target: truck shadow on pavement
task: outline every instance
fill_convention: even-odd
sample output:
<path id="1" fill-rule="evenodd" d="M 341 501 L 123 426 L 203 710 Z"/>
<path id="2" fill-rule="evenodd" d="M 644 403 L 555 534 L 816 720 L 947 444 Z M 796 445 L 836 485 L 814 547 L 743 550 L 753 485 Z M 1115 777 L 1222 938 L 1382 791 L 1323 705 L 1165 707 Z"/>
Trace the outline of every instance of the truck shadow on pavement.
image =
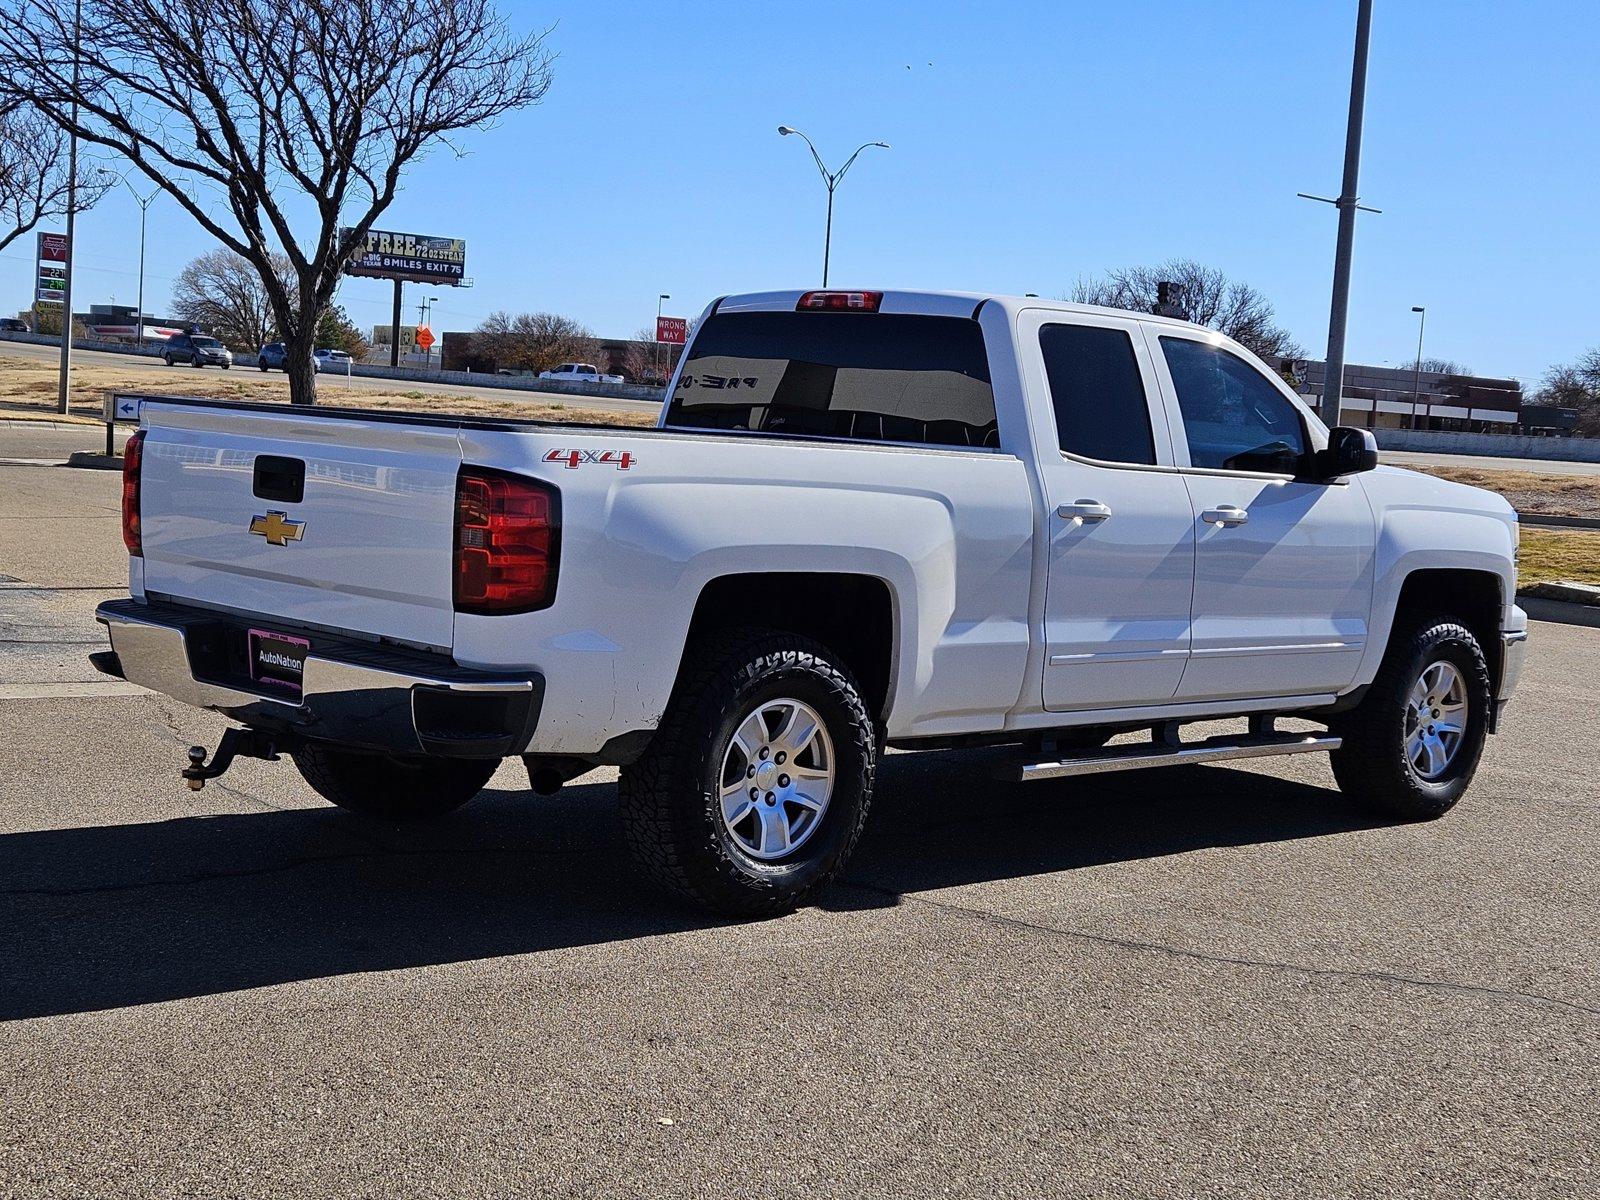
<path id="1" fill-rule="evenodd" d="M 0 834 L 0 1020 L 86 1012 L 303 980 L 513 955 L 717 926 L 718 920 L 677 907 L 642 886 L 622 848 L 612 784 L 576 784 L 548 800 L 513 791 L 490 791 L 453 817 L 428 827 L 374 825 L 328 807 L 195 816 L 158 822 Z M 825 908 L 845 910 L 893 905 L 906 892 L 1177 854 L 1201 848 L 1294 840 L 1370 827 L 1370 823 L 1330 789 L 1230 769 L 1185 767 L 1053 784 L 1006 785 L 987 779 L 981 754 L 891 755 L 882 766 L 877 816 L 844 879 L 823 898 Z"/>

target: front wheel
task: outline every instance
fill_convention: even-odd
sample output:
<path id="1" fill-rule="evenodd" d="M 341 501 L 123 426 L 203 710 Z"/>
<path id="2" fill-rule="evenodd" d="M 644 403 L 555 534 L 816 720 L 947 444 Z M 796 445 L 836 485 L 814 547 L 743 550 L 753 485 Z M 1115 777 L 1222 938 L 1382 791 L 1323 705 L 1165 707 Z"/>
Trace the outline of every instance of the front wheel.
<path id="1" fill-rule="evenodd" d="M 169 354 L 163 355 L 163 361 L 166 366 L 170 368 L 170 367 L 174 366 L 174 358 Z"/>
<path id="2" fill-rule="evenodd" d="M 320 742 L 304 742 L 290 754 L 305 781 L 327 801 L 367 817 L 393 821 L 423 820 L 444 815 L 462 806 L 480 792 L 499 765 L 498 760 L 454 759 L 433 756 L 368 754 Z"/>
<path id="3" fill-rule="evenodd" d="M 1342 747 L 1331 755 L 1333 771 L 1342 790 L 1361 806 L 1382 816 L 1407 820 L 1437 819 L 1455 805 L 1472 780 L 1485 742 L 1492 692 L 1485 653 L 1471 630 L 1451 619 L 1431 618 L 1397 631 L 1373 684 L 1356 708 L 1329 723 L 1332 731 L 1343 737 Z"/>
<path id="4" fill-rule="evenodd" d="M 775 916 L 791 910 L 811 898 L 843 868 L 863 829 L 870 805 L 876 757 L 875 730 L 854 680 L 828 650 L 807 638 L 746 628 L 724 632 L 691 642 L 674 696 L 646 754 L 621 772 L 619 793 L 626 837 L 637 859 L 658 885 L 699 907 L 728 916 Z"/>

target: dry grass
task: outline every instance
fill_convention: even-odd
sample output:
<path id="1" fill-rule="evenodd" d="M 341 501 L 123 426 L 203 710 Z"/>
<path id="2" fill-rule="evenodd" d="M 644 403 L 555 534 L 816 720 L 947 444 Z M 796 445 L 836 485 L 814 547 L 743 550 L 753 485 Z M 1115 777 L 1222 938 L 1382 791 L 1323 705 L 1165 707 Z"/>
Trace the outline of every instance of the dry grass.
<path id="1" fill-rule="evenodd" d="M 1549 582 L 1576 582 L 1600 585 L 1600 531 L 1545 529 L 1524 526 L 1521 530 L 1519 558 L 1519 587 Z"/>
<path id="2" fill-rule="evenodd" d="M 348 386 L 332 375 L 319 381 L 319 399 L 323 404 L 378 409 L 397 409 L 434 414 L 500 417 L 631 426 L 651 426 L 656 419 L 655 411 L 617 412 L 583 406 L 581 399 L 555 400 L 548 394 L 509 393 L 502 399 L 423 391 L 402 380 L 393 381 L 393 390 Z M 288 403 L 288 380 L 281 374 L 238 368 L 231 371 L 172 369 L 146 360 L 131 360 L 127 367 L 85 363 L 74 366 L 71 414 L 99 420 L 106 396 L 118 392 L 137 392 L 241 401 Z M 0 355 L 0 416 L 54 416 L 58 369 L 52 362 Z"/>
<path id="3" fill-rule="evenodd" d="M 1546 474 L 1535 471 L 1499 470 L 1451 466 L 1412 466 L 1407 464 L 1408 469 L 1417 470 L 1437 477 L 1494 491 L 1506 497 L 1518 512 L 1591 517 L 1600 517 L 1600 476 Z"/>

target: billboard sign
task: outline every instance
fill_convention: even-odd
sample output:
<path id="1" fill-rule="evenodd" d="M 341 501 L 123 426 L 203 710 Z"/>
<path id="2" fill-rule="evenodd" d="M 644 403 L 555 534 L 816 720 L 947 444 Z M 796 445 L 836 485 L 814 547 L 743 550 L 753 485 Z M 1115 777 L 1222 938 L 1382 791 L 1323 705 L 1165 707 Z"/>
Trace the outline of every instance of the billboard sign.
<path id="1" fill-rule="evenodd" d="M 658 317 L 656 332 L 656 342 L 677 345 L 685 345 L 687 337 L 687 319 L 680 317 L 664 317 Z"/>
<path id="2" fill-rule="evenodd" d="M 370 230 L 351 257 L 345 269 L 348 275 L 459 286 L 464 279 L 465 239 L 448 238 Z M 350 230 L 343 230 L 344 236 L 349 236 Z"/>
<path id="3" fill-rule="evenodd" d="M 66 286 L 66 268 L 68 244 L 65 234 L 40 232 L 37 236 L 37 253 L 35 302 L 61 304 Z"/>

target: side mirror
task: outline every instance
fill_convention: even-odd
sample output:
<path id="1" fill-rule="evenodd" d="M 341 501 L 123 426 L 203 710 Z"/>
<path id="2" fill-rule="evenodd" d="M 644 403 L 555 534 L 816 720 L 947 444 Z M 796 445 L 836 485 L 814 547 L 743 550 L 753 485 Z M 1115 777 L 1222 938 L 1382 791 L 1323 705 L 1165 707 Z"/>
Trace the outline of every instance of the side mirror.
<path id="1" fill-rule="evenodd" d="M 1363 428 L 1340 426 L 1330 430 L 1328 447 L 1315 453 L 1314 476 L 1318 481 L 1329 481 L 1349 475 L 1375 469 L 1378 464 L 1378 450 L 1375 438 L 1371 431 Z"/>

